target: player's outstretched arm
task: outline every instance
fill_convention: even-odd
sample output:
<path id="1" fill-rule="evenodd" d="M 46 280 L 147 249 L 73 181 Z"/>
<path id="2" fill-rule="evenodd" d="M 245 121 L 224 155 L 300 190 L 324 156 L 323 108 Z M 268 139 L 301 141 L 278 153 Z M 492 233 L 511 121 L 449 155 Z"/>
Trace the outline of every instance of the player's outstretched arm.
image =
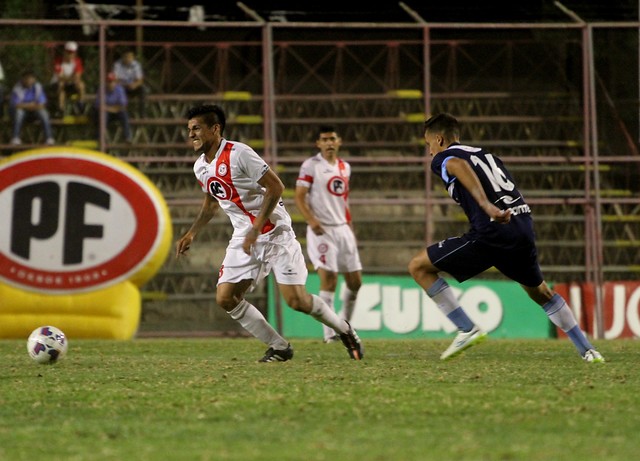
<path id="1" fill-rule="evenodd" d="M 179 257 L 188 251 L 193 240 L 203 227 L 213 218 L 219 207 L 218 201 L 208 194 L 206 193 L 200 210 L 196 218 L 190 228 L 176 243 L 176 257 Z"/>
<path id="2" fill-rule="evenodd" d="M 489 217 L 493 221 L 500 223 L 508 223 L 511 218 L 511 210 L 501 210 L 489 201 L 478 177 L 469 164 L 465 160 L 457 158 L 452 158 L 447 161 L 446 166 L 447 172 L 451 175 L 456 177 L 459 182 L 463 185 Z"/>

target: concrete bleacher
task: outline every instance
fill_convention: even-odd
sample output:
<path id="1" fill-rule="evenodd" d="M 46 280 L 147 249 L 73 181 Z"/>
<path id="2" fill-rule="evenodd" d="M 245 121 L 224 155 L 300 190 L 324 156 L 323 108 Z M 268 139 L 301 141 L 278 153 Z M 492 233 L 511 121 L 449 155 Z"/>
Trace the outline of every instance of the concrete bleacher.
<path id="1" fill-rule="evenodd" d="M 422 94 L 415 91 L 409 95 L 320 95 L 303 98 L 277 97 L 275 126 L 278 170 L 288 191 L 293 190 L 301 160 L 315 153 L 314 130 L 319 124 L 335 124 L 343 138 L 342 155 L 352 163 L 351 199 L 354 222 L 366 272 L 406 273 L 406 265 L 411 256 L 426 244 L 426 222 L 431 219 L 435 231 L 431 238 L 435 240 L 464 232 L 467 222 L 434 177 L 430 198 L 437 206 L 427 208 L 426 176 L 431 174 L 424 156 Z M 584 245 L 585 227 L 583 213 L 587 175 L 582 147 L 580 109 L 560 96 L 541 105 L 538 95 L 495 94 L 445 95 L 434 99 L 433 110 L 457 113 L 463 125 L 462 141 L 493 150 L 505 160 L 534 209 L 543 264 L 557 272 L 557 279 L 583 271 L 584 261 L 576 260 L 575 248 Z M 227 95 L 149 95 L 147 118 L 132 118 L 133 143 L 125 143 L 117 126 L 110 128 L 106 151 L 140 168 L 158 186 L 169 203 L 174 221 L 174 235 L 181 234 L 197 211 L 201 197 L 191 169 L 194 157 L 186 137 L 186 108 L 201 102 L 222 104 L 228 113 L 226 137 L 249 143 L 261 154 L 264 146 L 263 102 L 261 98 L 243 93 Z M 87 119 L 78 117 L 53 120 L 57 144 L 90 147 L 95 144 Z M 628 210 L 620 209 L 604 215 L 603 225 L 615 244 L 609 243 L 604 250 L 618 259 L 625 259 L 619 248 L 633 248 L 635 236 L 625 235 L 624 227 L 634 224 L 623 219 Z M 609 176 L 617 174 L 620 167 L 602 162 L 599 169 L 603 184 L 602 197 L 623 197 L 631 194 L 628 188 L 617 185 Z M 7 124 L 3 124 L 0 149 L 5 154 L 31 147 L 40 147 L 38 126 L 25 127 L 22 146 L 7 146 Z M 202 247 L 215 246 L 216 250 L 203 250 L 207 261 L 218 261 L 224 239 L 223 232 L 204 233 Z M 193 266 L 183 267 L 167 262 L 166 274 L 184 271 L 185 283 L 194 283 Z M 298 236 L 304 237 L 306 224 L 299 218 L 293 220 Z M 297 212 L 289 192 L 284 201 L 293 215 Z M 171 277 L 161 276 L 155 289 L 160 292 Z"/>

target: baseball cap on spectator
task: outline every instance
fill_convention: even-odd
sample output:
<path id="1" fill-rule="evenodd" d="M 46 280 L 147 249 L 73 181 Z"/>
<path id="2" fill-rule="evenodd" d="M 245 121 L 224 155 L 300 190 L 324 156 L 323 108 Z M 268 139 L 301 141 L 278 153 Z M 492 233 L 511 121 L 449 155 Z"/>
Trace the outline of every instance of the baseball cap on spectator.
<path id="1" fill-rule="evenodd" d="M 65 45 L 65 50 L 68 51 L 72 52 L 76 52 L 78 48 L 78 44 L 74 41 L 67 41 Z"/>

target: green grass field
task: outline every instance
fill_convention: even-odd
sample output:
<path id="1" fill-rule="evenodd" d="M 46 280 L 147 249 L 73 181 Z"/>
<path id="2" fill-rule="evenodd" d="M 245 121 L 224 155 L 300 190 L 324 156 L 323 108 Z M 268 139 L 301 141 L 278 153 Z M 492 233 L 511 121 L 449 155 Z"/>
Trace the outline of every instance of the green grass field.
<path id="1" fill-rule="evenodd" d="M 341 344 L 323 344 L 319 341 L 294 340 L 295 358 L 287 363 L 256 364 L 266 348 L 255 339 L 231 339 L 140 339 L 132 341 L 70 341 L 68 355 L 56 365 L 38 365 L 27 356 L 26 341 L 0 340 L 0 460 L 13 461 L 41 459 L 139 461 L 198 460 L 472 460 L 609 461 L 638 459 L 640 424 L 640 341 L 625 340 L 596 342 L 608 363 L 585 364 L 567 340 L 489 340 L 450 362 L 441 362 L 438 355 L 449 343 L 443 340 L 366 340 L 366 356 L 362 362 L 351 361 Z"/>

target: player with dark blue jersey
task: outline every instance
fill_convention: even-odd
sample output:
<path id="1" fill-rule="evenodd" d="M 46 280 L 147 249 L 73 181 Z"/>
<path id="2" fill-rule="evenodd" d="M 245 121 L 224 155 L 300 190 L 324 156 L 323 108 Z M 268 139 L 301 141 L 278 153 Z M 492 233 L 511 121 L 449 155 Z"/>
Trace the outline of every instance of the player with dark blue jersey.
<path id="1" fill-rule="evenodd" d="M 431 164 L 432 171 L 441 178 L 452 198 L 462 207 L 472 226 L 472 231 L 488 240 L 494 240 L 501 246 L 511 243 L 511 239 L 516 238 L 521 230 L 532 229 L 532 224 L 530 218 L 530 210 L 523 197 L 516 187 L 515 182 L 499 158 L 479 148 L 453 143 L 446 150 L 435 155 Z M 497 226 L 484 211 L 469 192 L 456 181 L 456 177 L 448 174 L 445 166 L 451 158 L 457 158 L 465 160 L 471 166 L 479 180 L 487 196 L 488 200 L 502 210 L 511 209 L 517 215 L 523 215 L 523 220 L 515 220 L 519 229 L 513 229 L 509 226 Z"/>
<path id="2" fill-rule="evenodd" d="M 442 180 L 450 195 L 463 208 L 471 227 L 463 236 L 452 237 L 429 246 L 417 254 L 409 263 L 409 273 L 434 301 L 440 309 L 458 327 L 458 334 L 448 349 L 443 352 L 441 359 L 452 358 L 486 338 L 486 333 L 470 319 L 460 306 L 450 286 L 438 274 L 445 271 L 461 283 L 493 267 L 520 284 L 530 297 L 542 307 L 552 322 L 567 334 L 584 360 L 588 362 L 604 362 L 604 358 L 593 346 L 579 327 L 571 310 L 564 299 L 546 284 L 539 266 L 531 209 L 518 189 L 514 179 L 498 157 L 480 148 L 460 144 L 460 130 L 458 122 L 452 115 L 444 113 L 435 115 L 426 121 L 424 135 L 427 150 L 432 157 L 431 169 Z"/>
<path id="3" fill-rule="evenodd" d="M 494 266 L 510 278 L 526 286 L 538 286 L 544 281 L 538 265 L 531 210 L 518 190 L 512 177 L 499 158 L 479 148 L 464 145 L 454 142 L 446 149 L 434 155 L 431 165 L 432 171 L 441 178 L 450 195 L 463 209 L 471 225 L 469 231 L 461 237 L 450 238 L 428 249 L 431 260 L 443 271 L 447 272 L 461 282 L 470 278 Z M 504 216 L 491 217 L 480 205 L 474 196 L 455 175 L 448 173 L 447 166 L 452 159 L 463 160 L 465 165 L 469 165 L 480 183 L 480 187 L 487 197 L 487 201 L 495 207 L 497 212 L 502 212 Z"/>

